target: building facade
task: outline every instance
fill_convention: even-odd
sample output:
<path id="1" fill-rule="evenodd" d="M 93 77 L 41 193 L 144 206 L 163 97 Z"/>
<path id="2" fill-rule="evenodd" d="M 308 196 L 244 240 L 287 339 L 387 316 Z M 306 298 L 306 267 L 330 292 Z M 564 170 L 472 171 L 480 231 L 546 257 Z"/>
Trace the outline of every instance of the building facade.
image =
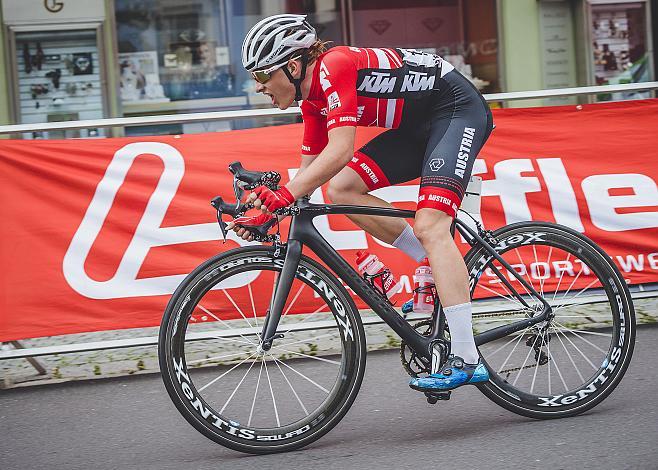
<path id="1" fill-rule="evenodd" d="M 246 109 L 270 106 L 269 101 L 255 93 L 254 84 L 239 62 L 242 39 L 249 28 L 264 16 L 286 12 L 307 14 L 322 38 L 335 44 L 413 48 L 436 52 L 449 60 L 484 93 L 651 80 L 655 77 L 655 52 L 652 19 L 658 9 L 657 0 L 349 0 L 97 0 L 0 0 L 3 47 L 0 57 L 0 120 L 3 124 L 48 122 L 115 117 Z M 126 128 L 126 135 L 181 133 L 225 130 L 295 121 L 292 117 L 241 121 Z M 24 138 L 101 137 L 110 131 L 92 128 L 79 131 L 35 133 Z M 546 100 L 545 105 L 576 102 L 574 98 Z M 595 97 L 601 99 L 636 97 L 619 95 Z"/>

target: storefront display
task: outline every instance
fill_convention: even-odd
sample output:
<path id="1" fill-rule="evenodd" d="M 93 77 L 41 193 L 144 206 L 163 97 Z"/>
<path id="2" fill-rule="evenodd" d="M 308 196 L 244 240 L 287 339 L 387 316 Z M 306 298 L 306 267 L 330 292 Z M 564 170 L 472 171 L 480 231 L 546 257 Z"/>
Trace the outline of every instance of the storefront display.
<path id="1" fill-rule="evenodd" d="M 647 20 L 647 3 L 642 1 L 635 2 L 592 2 L 591 13 L 592 66 L 593 79 L 596 85 L 632 83 L 650 81 L 652 73 L 650 65 L 650 58 L 648 45 Z M 615 94 L 614 99 L 633 97 L 628 94 Z M 601 95 L 598 100 L 612 99 L 613 95 Z M 647 94 L 636 94 L 640 97 Z"/>
<path id="2" fill-rule="evenodd" d="M 99 119 L 104 117 L 98 45 L 96 30 L 26 32 L 17 32 L 15 36 L 16 47 L 17 83 L 17 107 L 20 111 L 20 123 L 55 122 L 89 119 Z M 54 131 L 26 134 L 25 138 L 38 138 L 93 137 L 105 134 L 105 130 L 85 129 L 81 131 Z"/>
<path id="3" fill-rule="evenodd" d="M 226 16 L 224 2 L 216 0 L 199 0 L 195 2 L 180 2 L 172 0 L 116 0 L 115 4 L 119 50 L 119 65 L 121 69 L 121 96 L 124 104 L 150 103 L 202 99 L 212 99 L 235 96 L 234 78 L 228 52 Z"/>
<path id="4" fill-rule="evenodd" d="M 164 90 L 159 80 L 157 53 L 153 51 L 146 52 L 126 53 L 119 53 L 120 81 L 121 98 L 124 103 L 138 102 L 139 100 L 166 102 L 170 100 L 165 97 Z"/>

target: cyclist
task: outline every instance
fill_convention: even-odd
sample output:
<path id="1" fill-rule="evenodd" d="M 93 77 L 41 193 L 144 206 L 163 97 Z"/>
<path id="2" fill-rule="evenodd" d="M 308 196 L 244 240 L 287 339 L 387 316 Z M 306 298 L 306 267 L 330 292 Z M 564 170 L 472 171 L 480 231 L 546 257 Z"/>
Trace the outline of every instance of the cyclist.
<path id="1" fill-rule="evenodd" d="M 403 219 L 356 215 L 349 216 L 358 226 L 379 239 L 395 246 L 419 262 L 427 257 L 433 270 L 433 275 L 450 331 L 452 354 L 442 369 L 434 360 L 429 377 L 411 379 L 410 387 L 425 392 L 449 390 L 465 384 L 487 381 L 490 376 L 481 361 L 473 339 L 471 305 L 467 270 L 450 230 L 470 177 L 474 161 L 492 130 L 492 117 L 488 106 L 476 88 L 451 65 L 439 56 L 415 50 L 391 48 L 334 47 L 327 51 L 304 15 L 282 14 L 263 19 L 248 31 L 242 46 L 242 62 L 256 82 L 256 91 L 270 97 L 273 105 L 285 109 L 300 100 L 304 126 L 300 170 L 290 182 L 276 191 L 263 187 L 256 188 L 250 197 L 264 211 L 259 216 L 236 219 L 230 227 L 245 240 L 252 239 L 250 228 L 270 221 L 273 211 L 293 204 L 296 199 L 315 190 L 328 181 L 328 196 L 333 202 L 385 207 L 390 207 L 389 203 L 368 192 L 421 177 L 417 209 L 413 228 Z M 355 152 L 354 145 L 356 126 L 375 126 L 389 128 Z"/>

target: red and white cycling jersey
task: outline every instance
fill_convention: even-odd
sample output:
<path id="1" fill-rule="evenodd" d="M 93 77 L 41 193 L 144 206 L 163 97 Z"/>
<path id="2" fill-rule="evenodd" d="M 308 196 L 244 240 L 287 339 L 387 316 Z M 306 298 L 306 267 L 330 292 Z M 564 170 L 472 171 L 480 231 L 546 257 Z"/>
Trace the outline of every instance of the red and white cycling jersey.
<path id="1" fill-rule="evenodd" d="M 439 56 L 415 50 L 382 48 L 362 48 L 339 46 L 331 49 L 320 56 L 314 69 L 309 96 L 301 105 L 302 114 L 305 125 L 302 152 L 303 156 L 320 154 L 328 142 L 328 131 L 341 126 L 373 126 L 398 129 L 404 119 L 414 118 L 403 111 L 410 100 L 415 100 L 431 94 L 436 80 L 455 68 Z"/>

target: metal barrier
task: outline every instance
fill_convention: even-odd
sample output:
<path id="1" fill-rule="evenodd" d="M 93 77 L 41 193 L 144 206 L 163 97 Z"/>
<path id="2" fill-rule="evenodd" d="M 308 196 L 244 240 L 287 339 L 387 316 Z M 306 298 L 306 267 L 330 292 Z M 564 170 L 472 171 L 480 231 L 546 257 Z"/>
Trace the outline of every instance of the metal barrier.
<path id="1" fill-rule="evenodd" d="M 28 132 L 93 128 L 128 127 L 144 125 L 190 123 L 239 119 L 290 116 L 296 116 L 300 114 L 300 108 L 294 107 L 286 110 L 270 109 L 261 109 L 182 114 L 117 118 L 50 123 L 24 124 L 0 126 L 0 134 L 17 134 Z M 650 82 L 619 85 L 610 85 L 542 90 L 489 94 L 483 96 L 488 101 L 508 101 L 597 94 L 649 91 L 658 89 L 658 81 Z"/>
<path id="2" fill-rule="evenodd" d="M 188 123 L 279 116 L 297 116 L 301 110 L 296 107 L 282 111 L 277 109 L 263 109 L 184 114 L 77 121 L 53 123 L 27 124 L 0 126 L 0 134 L 18 134 L 27 132 L 92 128 L 127 127 L 131 126 L 182 123 Z M 39 356 L 131 347 L 157 345 L 157 337 L 143 337 L 45 347 L 23 348 L 19 341 L 9 342 L 16 350 L 0 350 L 0 359 L 32 358 Z M 583 87 L 503 93 L 483 95 L 487 101 L 505 101 L 535 99 L 608 93 L 649 91 L 658 89 L 658 81 L 641 83 Z M 632 295 L 634 299 L 654 297 L 658 297 L 658 286 L 650 286 L 648 289 L 642 286 L 636 286 Z M 486 306 L 475 306 L 474 313 L 491 313 Z M 364 324 L 378 324 L 383 322 L 377 318 L 365 319 Z M 45 374 L 45 369 L 41 369 L 33 358 L 30 362 L 41 374 Z M 221 333 L 224 337 L 240 334 L 236 331 L 227 330 Z M 592 299 L 589 303 L 597 303 L 596 299 Z M 418 318 L 410 316 L 410 320 Z"/>

